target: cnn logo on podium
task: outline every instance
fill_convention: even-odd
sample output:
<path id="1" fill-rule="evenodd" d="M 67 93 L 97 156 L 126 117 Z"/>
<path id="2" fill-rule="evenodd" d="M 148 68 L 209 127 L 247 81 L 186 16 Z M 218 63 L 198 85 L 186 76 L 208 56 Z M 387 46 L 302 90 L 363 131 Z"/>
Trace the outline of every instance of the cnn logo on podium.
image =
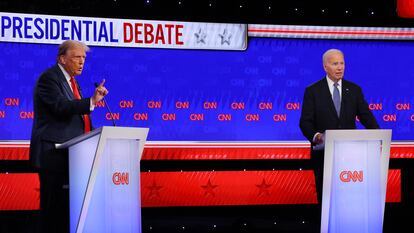
<path id="1" fill-rule="evenodd" d="M 128 185 L 129 183 L 129 173 L 127 172 L 114 172 L 112 176 L 112 180 L 115 185 Z"/>
<path id="2" fill-rule="evenodd" d="M 342 182 L 363 182 L 363 172 L 362 170 L 360 171 L 344 171 L 340 172 L 339 177 Z"/>

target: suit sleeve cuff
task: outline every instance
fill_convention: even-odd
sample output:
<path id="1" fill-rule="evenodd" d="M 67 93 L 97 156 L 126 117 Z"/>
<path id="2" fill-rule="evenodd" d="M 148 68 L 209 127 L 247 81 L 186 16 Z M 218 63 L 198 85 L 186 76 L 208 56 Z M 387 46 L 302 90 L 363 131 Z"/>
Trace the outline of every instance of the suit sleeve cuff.
<path id="1" fill-rule="evenodd" d="M 315 140 L 319 133 L 320 134 L 319 132 L 318 132 L 314 134 L 316 135 L 313 136 L 312 142 L 315 142 Z"/>
<path id="2" fill-rule="evenodd" d="M 93 103 L 91 97 L 90 100 L 90 111 L 92 112 L 94 110 L 95 106 Z"/>

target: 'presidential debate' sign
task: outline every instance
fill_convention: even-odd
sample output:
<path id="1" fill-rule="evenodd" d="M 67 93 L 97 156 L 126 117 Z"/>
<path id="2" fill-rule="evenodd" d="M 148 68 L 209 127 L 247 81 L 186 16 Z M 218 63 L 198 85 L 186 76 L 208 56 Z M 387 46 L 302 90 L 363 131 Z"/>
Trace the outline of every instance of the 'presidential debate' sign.
<path id="1" fill-rule="evenodd" d="M 0 41 L 55 44 L 67 40 L 77 40 L 85 42 L 89 45 L 123 47 L 148 47 L 169 48 L 192 49 L 213 49 L 244 50 L 246 47 L 247 29 L 247 25 L 239 24 L 200 23 L 190 22 L 158 21 L 139 20 L 110 19 L 83 17 L 56 16 L 44 15 L 4 13 L 0 12 Z"/>

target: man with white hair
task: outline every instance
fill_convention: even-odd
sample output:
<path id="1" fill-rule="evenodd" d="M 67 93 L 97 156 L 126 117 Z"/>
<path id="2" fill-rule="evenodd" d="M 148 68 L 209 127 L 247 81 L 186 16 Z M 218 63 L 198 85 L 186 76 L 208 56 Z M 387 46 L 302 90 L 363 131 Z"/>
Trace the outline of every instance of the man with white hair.
<path id="1" fill-rule="evenodd" d="M 311 143 L 311 159 L 314 169 L 317 195 L 319 206 L 321 208 L 323 174 L 324 152 L 323 150 L 325 130 L 332 129 L 356 129 L 356 116 L 366 129 L 378 129 L 379 126 L 368 106 L 361 89 L 358 85 L 344 79 L 345 64 L 343 52 L 337 49 L 329 49 L 323 55 L 323 67 L 326 73 L 325 77 L 313 84 L 312 84 L 305 89 L 302 105 L 302 110 L 300 120 L 300 128 L 303 134 Z"/>

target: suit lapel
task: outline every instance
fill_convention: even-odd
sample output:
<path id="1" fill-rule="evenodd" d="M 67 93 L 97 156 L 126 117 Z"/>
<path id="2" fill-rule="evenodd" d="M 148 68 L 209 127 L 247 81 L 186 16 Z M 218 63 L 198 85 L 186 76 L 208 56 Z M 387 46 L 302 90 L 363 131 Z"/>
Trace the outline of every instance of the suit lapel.
<path id="1" fill-rule="evenodd" d="M 68 99 L 72 100 L 75 99 L 73 92 L 62 71 L 58 65 L 56 65 L 55 68 L 57 72 L 58 80 L 60 81 L 64 88 L 64 93 Z M 76 85 L 78 85 L 78 90 L 81 96 L 82 96 L 80 91 L 79 86 L 75 78 Z M 83 119 L 85 117 L 82 115 L 79 116 Z M 92 127 L 92 124 L 91 125 Z"/>
<path id="2" fill-rule="evenodd" d="M 344 113 L 340 115 L 343 116 L 345 115 L 346 107 L 348 102 L 349 94 L 350 89 L 348 83 L 344 80 L 342 80 L 342 87 L 341 104 L 341 113 Z"/>
<path id="3" fill-rule="evenodd" d="M 58 74 L 58 78 L 62 85 L 64 89 L 64 93 L 68 99 L 74 99 L 74 97 L 73 92 L 66 79 L 63 73 L 58 65 L 56 65 L 56 70 Z"/>

